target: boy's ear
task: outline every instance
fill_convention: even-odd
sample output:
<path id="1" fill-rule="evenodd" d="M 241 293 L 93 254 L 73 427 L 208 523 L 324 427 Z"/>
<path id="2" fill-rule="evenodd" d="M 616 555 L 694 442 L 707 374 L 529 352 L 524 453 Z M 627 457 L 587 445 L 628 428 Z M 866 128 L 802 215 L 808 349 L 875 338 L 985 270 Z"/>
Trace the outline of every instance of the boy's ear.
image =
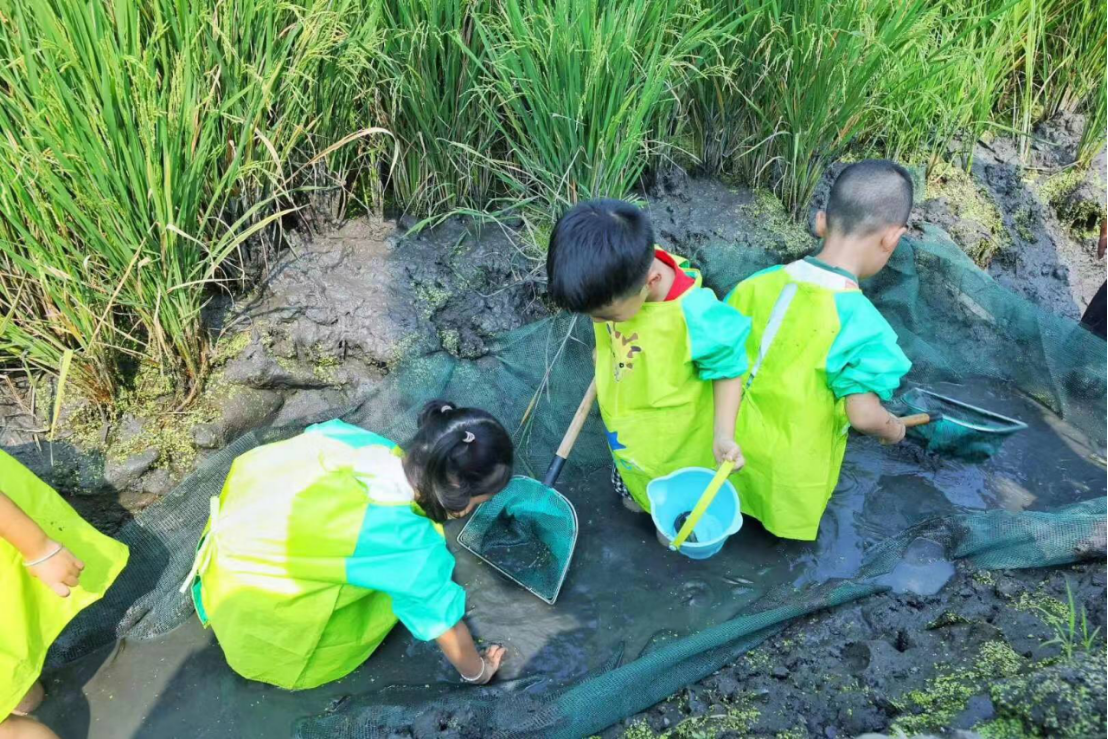
<path id="1" fill-rule="evenodd" d="M 881 240 L 881 246 L 884 251 L 891 254 L 895 249 L 898 244 L 900 239 L 907 231 L 907 227 L 888 228 Z"/>
<path id="2" fill-rule="evenodd" d="M 815 233 L 818 238 L 825 238 L 827 231 L 827 221 L 826 212 L 823 210 L 819 210 L 816 215 L 815 222 Z"/>

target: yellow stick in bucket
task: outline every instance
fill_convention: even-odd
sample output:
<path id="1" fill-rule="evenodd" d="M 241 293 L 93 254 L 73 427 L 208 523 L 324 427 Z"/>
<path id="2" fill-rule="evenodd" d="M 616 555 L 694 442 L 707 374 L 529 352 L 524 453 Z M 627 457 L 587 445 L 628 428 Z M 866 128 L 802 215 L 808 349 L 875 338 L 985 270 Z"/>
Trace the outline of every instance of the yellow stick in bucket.
<path id="1" fill-rule="evenodd" d="M 681 546 L 692 533 L 733 469 L 734 463 L 730 461 L 725 461 L 720 466 L 681 528 L 670 545 L 671 550 L 678 551 Z"/>

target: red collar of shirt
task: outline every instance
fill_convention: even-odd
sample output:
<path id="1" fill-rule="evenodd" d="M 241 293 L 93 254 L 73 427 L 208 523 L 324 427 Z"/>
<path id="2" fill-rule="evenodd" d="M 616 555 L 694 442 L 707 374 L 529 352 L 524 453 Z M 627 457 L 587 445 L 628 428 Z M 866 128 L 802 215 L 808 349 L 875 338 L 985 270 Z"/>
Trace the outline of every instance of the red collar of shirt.
<path id="1" fill-rule="evenodd" d="M 695 279 L 686 274 L 669 254 L 660 249 L 655 249 L 655 257 L 668 266 L 674 271 L 674 281 L 664 301 L 672 301 L 682 296 L 684 293 L 695 285 Z"/>

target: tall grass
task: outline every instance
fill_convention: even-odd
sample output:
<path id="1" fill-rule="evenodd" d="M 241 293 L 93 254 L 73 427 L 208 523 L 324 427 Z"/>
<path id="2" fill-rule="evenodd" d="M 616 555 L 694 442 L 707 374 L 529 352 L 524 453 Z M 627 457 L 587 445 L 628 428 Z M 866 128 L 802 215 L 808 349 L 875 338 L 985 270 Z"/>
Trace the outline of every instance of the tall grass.
<path id="1" fill-rule="evenodd" d="M 389 27 L 380 61 L 384 79 L 382 92 L 383 124 L 396 134 L 402 148 L 389 184 L 396 199 L 405 209 L 423 214 L 458 208 L 482 208 L 493 199 L 495 174 L 489 163 L 498 146 L 497 121 L 489 115 L 478 92 L 478 72 L 473 60 L 485 57 L 480 38 L 474 31 L 482 4 L 464 0 L 390 0 L 384 3 Z"/>
<path id="2" fill-rule="evenodd" d="M 588 197 L 624 197 L 637 184 L 646 168 L 663 154 L 661 137 L 678 109 L 679 99 L 702 52 L 724 40 L 735 24 L 730 13 L 719 14 L 683 0 L 619 3 L 596 0 L 502 0 L 497 15 L 488 14 L 477 22 L 477 31 L 488 53 L 485 60 L 470 56 L 481 67 L 485 90 L 485 115 L 496 122 L 513 166 L 500 169 L 501 178 L 515 198 L 537 195 L 546 206 L 558 208 Z"/>
<path id="3" fill-rule="evenodd" d="M 127 360 L 156 362 L 194 388 L 204 373 L 206 345 L 199 319 L 205 286 L 217 278 L 223 261 L 293 208 L 288 198 L 292 166 L 319 140 L 330 141 L 333 128 L 350 126 L 356 116 L 355 87 L 339 90 L 332 68 L 351 63 L 342 29 L 343 8 L 330 3 L 108 2 L 77 3 L 43 0 L 3 1 L 0 10 L 4 22 L 0 37 L 0 130 L 0 307 L 9 318 L 0 341 L 0 352 L 31 368 L 56 370 L 66 350 L 75 350 L 72 380 L 93 398 L 108 399 L 121 380 Z M 317 86 L 330 100 L 312 95 Z"/>
<path id="4" fill-rule="evenodd" d="M 844 155 L 880 154 L 911 162 L 943 156 L 956 138 L 968 147 L 990 126 L 1029 135 L 1039 121 L 1063 110 L 1090 116 L 1078 157 L 1087 162 L 1105 141 L 1105 3 L 1090 0 L 582 0 L 0 0 L 0 362 L 6 368 L 58 372 L 64 357 L 72 356 L 70 378 L 87 395 L 106 402 L 139 363 L 155 364 L 179 380 L 183 393 L 198 386 L 206 371 L 207 342 L 198 314 L 213 285 L 244 280 L 241 268 L 320 187 L 355 198 L 359 208 L 380 208 L 385 202 L 420 216 L 490 209 L 510 201 L 552 216 L 582 197 L 625 196 L 669 160 L 771 189 L 799 216 L 828 165 Z"/>

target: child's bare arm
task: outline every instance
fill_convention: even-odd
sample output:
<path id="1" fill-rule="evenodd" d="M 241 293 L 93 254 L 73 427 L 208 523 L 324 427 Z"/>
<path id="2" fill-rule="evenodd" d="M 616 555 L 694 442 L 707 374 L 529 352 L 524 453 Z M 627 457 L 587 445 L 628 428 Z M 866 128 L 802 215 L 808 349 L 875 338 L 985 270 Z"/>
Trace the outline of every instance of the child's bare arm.
<path id="1" fill-rule="evenodd" d="M 48 553 L 47 548 L 49 540 L 45 532 L 8 497 L 0 491 L 0 536 L 14 546 L 23 556 L 25 560 L 32 561 Z"/>
<path id="2" fill-rule="evenodd" d="M 495 645 L 488 648 L 483 655 L 478 652 L 470 632 L 464 621 L 460 620 L 456 625 L 439 636 L 436 641 L 449 661 L 454 665 L 465 681 L 477 684 L 485 684 L 491 679 L 498 669 L 506 651 L 502 646 Z"/>
<path id="3" fill-rule="evenodd" d="M 62 597 L 68 597 L 71 587 L 77 586 L 84 564 L 60 544 L 51 540 L 37 523 L 6 495 L 0 492 L 0 537 L 6 540 L 20 552 L 29 571 Z"/>
<path id="4" fill-rule="evenodd" d="M 852 427 L 861 433 L 879 437 L 884 443 L 895 444 L 903 439 L 906 430 L 900 420 L 883 407 L 876 393 L 860 393 L 847 396 L 846 401 L 846 412 Z"/>
<path id="5" fill-rule="evenodd" d="M 714 405 L 714 432 L 713 451 L 718 464 L 726 460 L 734 462 L 736 470 L 742 468 L 744 461 L 740 447 L 735 440 L 735 427 L 742 396 L 742 388 L 741 377 L 713 381 Z"/>

